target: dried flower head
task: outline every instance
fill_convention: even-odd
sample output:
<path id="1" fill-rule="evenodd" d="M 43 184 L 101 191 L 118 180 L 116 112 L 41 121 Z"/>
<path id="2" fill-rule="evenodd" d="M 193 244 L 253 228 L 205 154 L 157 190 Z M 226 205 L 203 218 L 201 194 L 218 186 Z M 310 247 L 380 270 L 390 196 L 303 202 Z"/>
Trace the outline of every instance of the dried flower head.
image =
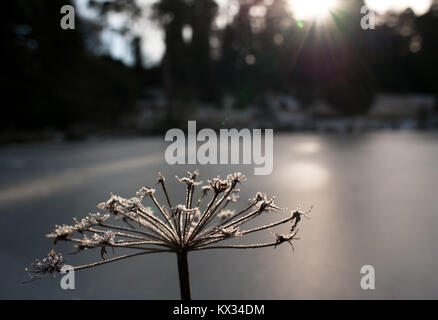
<path id="1" fill-rule="evenodd" d="M 225 180 L 218 177 L 208 180 L 206 186 L 196 180 L 200 173 L 196 171 L 183 178 L 176 177 L 178 181 L 186 184 L 186 203 L 173 205 L 167 190 L 164 176 L 159 172 L 158 184 L 162 187 L 167 202 L 165 206 L 156 199 L 156 190 L 144 186 L 137 192 L 137 196 L 129 199 L 111 194 L 108 200 L 99 204 L 98 208 L 110 212 L 105 214 L 93 213 L 81 220 L 74 219 L 75 225 L 56 225 L 54 230 L 46 236 L 55 239 L 55 243 L 60 240 L 72 242 L 78 251 L 99 248 L 102 260 L 91 264 L 74 267 L 74 270 L 80 270 L 140 255 L 163 252 L 173 252 L 177 254 L 180 277 L 181 294 L 183 298 L 190 298 L 190 288 L 188 279 L 187 252 L 211 249 L 244 249 L 268 247 L 275 247 L 287 241 L 292 246 L 292 240 L 296 240 L 296 228 L 302 217 L 311 212 L 302 213 L 298 209 L 285 218 L 269 224 L 242 230 L 245 224 L 266 212 L 275 211 L 284 211 L 274 203 L 275 198 L 259 192 L 249 202 L 243 209 L 231 209 L 227 206 L 238 203 L 240 189 L 235 187 L 247 180 L 242 173 L 229 174 Z M 28 271 L 33 281 L 40 278 L 48 272 L 53 276 L 62 269 L 63 256 L 52 251 L 41 261 L 37 260 Z M 273 242 L 248 244 L 220 244 L 220 242 L 243 237 L 262 230 L 269 230 L 274 236 Z M 117 248 L 130 249 L 132 253 L 117 256 L 106 260 L 107 247 L 111 247 L 114 255 Z M 293 223 L 288 234 L 275 233 L 272 228 L 289 222 Z M 196 188 L 201 185 L 197 201 L 193 201 Z M 115 221 L 121 221 L 125 224 L 115 224 L 109 222 L 112 213 Z M 157 213 L 152 208 L 143 204 L 147 200 L 151 202 Z M 82 238 L 75 236 L 82 233 Z"/>
<path id="2" fill-rule="evenodd" d="M 102 215 L 99 213 L 91 213 L 85 218 L 81 219 L 80 223 L 76 218 L 72 218 L 76 223 L 73 228 L 80 232 L 85 231 L 91 227 L 98 225 L 110 218 L 110 214 L 106 214 Z"/>
<path id="3" fill-rule="evenodd" d="M 219 227 L 215 233 L 213 234 L 216 234 L 222 237 L 227 238 L 234 237 L 239 238 L 243 236 L 243 235 L 240 231 L 239 233 L 239 228 L 231 227 L 227 228 L 223 227 Z"/>
<path id="4" fill-rule="evenodd" d="M 230 174 L 227 176 L 227 180 L 234 184 L 239 183 L 244 183 L 242 182 L 246 181 L 246 177 L 241 173 L 239 172 L 235 172 L 237 173 Z"/>
<path id="5" fill-rule="evenodd" d="M 30 268 L 25 268 L 25 270 L 29 275 L 31 279 L 29 282 L 40 279 L 46 274 L 50 274 L 54 278 L 56 274 L 60 272 L 64 263 L 64 259 L 62 255 L 57 253 L 53 250 L 51 250 L 46 257 L 41 260 L 37 259 L 31 266 Z"/>
<path id="6" fill-rule="evenodd" d="M 142 198 L 149 197 L 147 196 L 154 195 L 156 191 L 156 190 L 152 188 L 144 187 L 143 187 L 138 191 L 137 190 L 136 195 Z"/>
<path id="7" fill-rule="evenodd" d="M 218 177 L 216 178 L 211 179 L 213 180 L 208 180 L 208 182 L 211 188 L 215 193 L 219 193 L 223 192 L 227 190 L 229 186 L 229 181 L 227 180 L 222 180 Z"/>

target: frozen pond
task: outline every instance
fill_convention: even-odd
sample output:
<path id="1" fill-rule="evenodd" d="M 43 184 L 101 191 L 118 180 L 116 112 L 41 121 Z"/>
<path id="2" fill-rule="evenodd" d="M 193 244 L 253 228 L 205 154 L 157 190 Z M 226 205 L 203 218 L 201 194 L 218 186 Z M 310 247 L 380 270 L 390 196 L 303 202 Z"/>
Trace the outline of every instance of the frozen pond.
<path id="1" fill-rule="evenodd" d="M 175 174 L 183 175 L 187 169 L 200 168 L 202 180 L 236 171 L 242 171 L 249 178 L 241 188 L 242 207 L 258 190 L 277 196 L 277 204 L 293 209 L 299 204 L 302 209 L 315 205 L 311 220 L 303 220 L 300 229 L 301 240 L 294 242 L 295 252 L 286 244 L 276 248 L 239 251 L 214 250 L 190 253 L 189 258 L 194 299 L 375 299 L 438 298 L 438 133 L 389 133 L 352 135 L 282 134 L 274 137 L 274 170 L 271 176 L 254 176 L 253 166 L 169 166 L 164 162 L 165 138 L 142 138 L 118 139 L 113 141 L 3 147 L 0 151 L 0 268 L 2 275 L 0 299 L 98 299 L 102 298 L 159 299 L 178 299 L 179 295 L 175 255 L 169 254 L 144 256 L 114 263 L 76 273 L 76 290 L 62 291 L 57 280 L 46 279 L 25 285 L 20 283 L 28 278 L 24 270 L 36 257 L 44 257 L 53 245 L 44 235 L 56 224 L 71 223 L 71 217 L 82 217 L 97 210 L 96 204 L 107 199 L 109 191 L 130 198 L 140 186 L 155 184 L 157 171 L 162 170 L 170 184 L 170 192 L 182 196 L 184 187 L 171 179 Z M 68 255 L 72 247 L 61 244 L 58 249 L 65 254 L 71 265 L 100 260 L 99 252 L 90 250 L 80 255 Z M 376 272 L 376 289 L 365 291 L 360 288 L 360 268 L 364 265 L 374 265 Z M 257 235 L 260 240 L 271 240 L 271 235 L 267 232 Z"/>

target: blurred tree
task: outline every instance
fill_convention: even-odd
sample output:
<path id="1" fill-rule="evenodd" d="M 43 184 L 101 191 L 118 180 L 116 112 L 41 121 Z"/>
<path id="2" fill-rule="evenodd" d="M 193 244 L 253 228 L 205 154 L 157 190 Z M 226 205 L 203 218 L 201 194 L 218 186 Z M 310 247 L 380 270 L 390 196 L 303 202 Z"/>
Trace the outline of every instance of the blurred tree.
<path id="1" fill-rule="evenodd" d="M 297 23 L 288 9 L 288 4 L 287 0 L 277 0 L 266 6 L 265 28 L 260 35 L 262 46 L 259 60 L 262 65 L 263 76 L 266 80 L 268 88 L 273 91 L 290 93 L 295 86 L 293 80 L 295 69 L 295 64 L 299 50 L 301 39 L 299 38 L 300 34 Z"/>
<path id="2" fill-rule="evenodd" d="M 213 98 L 218 98 L 216 87 L 218 85 L 215 81 L 213 65 L 211 57 L 211 50 L 210 41 L 212 33 L 212 27 L 214 19 L 217 14 L 218 7 L 215 1 L 211 0 L 193 0 L 189 6 L 190 14 L 189 21 L 192 31 L 192 39 L 190 45 L 190 67 L 192 80 L 196 91 L 196 96 L 202 100 L 210 100 Z"/>
<path id="3" fill-rule="evenodd" d="M 188 13 L 189 9 L 185 0 L 161 0 L 155 4 L 154 8 L 155 12 L 155 16 L 159 21 L 163 28 L 165 33 L 165 43 L 166 49 L 163 61 L 164 78 L 166 89 L 171 99 L 175 97 L 183 95 L 187 92 L 185 87 L 188 83 L 189 76 L 187 50 L 184 44 L 182 31 L 185 24 L 188 23 Z"/>
<path id="4" fill-rule="evenodd" d="M 418 50 L 417 54 L 416 65 L 417 68 L 422 80 L 417 89 L 420 90 L 435 94 L 436 110 L 438 113 L 438 82 L 437 78 L 438 62 L 438 41 L 436 33 L 438 29 L 438 0 L 434 0 L 430 9 L 425 15 L 421 16 L 416 19 L 416 26 L 418 34 L 412 41 L 418 41 L 418 47 L 412 47 Z"/>
<path id="5" fill-rule="evenodd" d="M 132 50 L 134 53 L 134 67 L 138 73 L 142 71 L 144 67 L 143 58 L 143 54 L 141 48 L 142 41 L 140 36 L 135 36 L 132 41 Z"/>
<path id="6" fill-rule="evenodd" d="M 57 120 L 57 125 L 63 126 L 69 120 L 64 116 L 60 97 L 55 88 L 59 86 L 60 77 L 69 73 L 71 59 L 78 54 L 82 54 L 84 49 L 80 39 L 79 33 L 71 30 L 66 31 L 61 29 L 59 24 L 61 5 L 70 4 L 70 1 L 9 1 L 4 4 L 0 19 L 3 45 L 1 50 L 2 80 L 2 100 L 6 105 L 4 117 L 1 118 L 3 130 L 10 126 L 10 129 L 52 125 Z M 52 20 L 46 17 L 53 16 Z"/>
<path id="7" fill-rule="evenodd" d="M 164 30 L 166 51 L 163 60 L 163 73 L 164 83 L 168 98 L 168 123 L 176 122 L 177 104 L 182 100 L 210 100 L 217 95 L 213 64 L 211 58 L 210 38 L 212 33 L 213 21 L 217 13 L 217 4 L 212 0 L 161 0 L 154 5 L 155 18 L 159 21 Z M 185 28 L 191 31 L 191 39 L 184 40 L 183 33 Z"/>
<path id="8" fill-rule="evenodd" d="M 258 73 L 256 66 L 258 49 L 260 49 L 260 43 L 256 40 L 256 36 L 251 25 L 251 9 L 263 1 L 258 0 L 239 0 L 239 8 L 231 23 L 227 25 L 223 33 L 222 40 L 222 58 L 219 64 L 220 68 L 222 82 L 224 91 L 232 94 L 235 98 L 235 106 L 240 107 L 247 106 L 254 98 L 265 83 Z"/>
<path id="9" fill-rule="evenodd" d="M 0 119 L 3 130 L 31 130 L 48 128 L 65 129 L 74 126 L 87 124 L 114 125 L 115 121 L 133 105 L 133 89 L 136 83 L 131 81 L 130 71 L 123 65 L 114 63 L 110 59 L 97 57 L 87 50 L 86 39 L 94 35 L 83 32 L 91 32 L 92 27 L 83 27 L 90 23 L 76 16 L 76 30 L 63 30 L 60 26 L 60 7 L 72 2 L 65 0 L 19 0 L 6 2 L 1 13 L 1 35 L 3 44 L 1 52 L 2 82 L 2 101 L 5 105 L 3 117 Z"/>
<path id="10" fill-rule="evenodd" d="M 365 113 L 371 104 L 375 93 L 382 91 L 399 93 L 420 92 L 438 94 L 438 87 L 436 79 L 438 44 L 435 32 L 438 26 L 438 0 L 434 0 L 430 12 L 418 17 L 409 9 L 401 13 L 386 13 L 375 30 L 362 30 L 360 9 L 364 4 L 364 0 L 339 0 L 339 5 L 327 19 L 295 20 L 287 0 L 236 0 L 237 8 L 228 13 L 228 23 L 220 30 L 215 25 L 219 5 L 213 0 L 159 0 L 154 4 L 152 17 L 164 29 L 166 50 L 161 66 L 145 71 L 143 62 L 142 35 L 134 26 L 138 19 L 150 19 L 144 6 L 136 0 L 90 0 L 88 4 L 98 12 L 98 19 L 91 21 L 77 16 L 76 30 L 62 30 L 59 25 L 61 6 L 72 3 L 68 0 L 19 0 L 6 2 L 0 16 L 1 35 L 3 46 L 1 51 L 2 81 L 1 99 L 7 107 L 0 121 L 3 130 L 52 128 L 63 129 L 86 123 L 114 126 L 123 114 L 132 110 L 136 99 L 143 96 L 142 87 L 164 85 L 168 100 L 168 125 L 177 125 L 178 108 L 192 101 L 219 102 L 225 93 L 233 95 L 235 107 L 246 107 L 268 92 L 293 94 L 307 104 L 317 100 L 326 101 L 342 114 L 355 115 Z M 131 43 L 135 66 L 131 68 L 104 55 L 95 47 L 104 28 L 117 32 Z M 115 30 L 109 23 L 111 13 L 117 13 L 124 22 Z M 212 56 L 212 40 L 216 40 L 214 60 Z"/>

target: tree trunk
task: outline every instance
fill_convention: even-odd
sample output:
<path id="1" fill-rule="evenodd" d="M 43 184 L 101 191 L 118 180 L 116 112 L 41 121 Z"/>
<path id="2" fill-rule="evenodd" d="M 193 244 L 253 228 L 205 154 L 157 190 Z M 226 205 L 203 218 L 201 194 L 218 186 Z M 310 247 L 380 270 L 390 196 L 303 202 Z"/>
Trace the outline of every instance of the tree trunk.
<path id="1" fill-rule="evenodd" d="M 179 276 L 180 288 L 181 299 L 184 300 L 191 300 L 191 291 L 190 284 L 189 271 L 188 266 L 187 251 L 184 250 L 180 250 L 177 254 L 177 259 Z"/>

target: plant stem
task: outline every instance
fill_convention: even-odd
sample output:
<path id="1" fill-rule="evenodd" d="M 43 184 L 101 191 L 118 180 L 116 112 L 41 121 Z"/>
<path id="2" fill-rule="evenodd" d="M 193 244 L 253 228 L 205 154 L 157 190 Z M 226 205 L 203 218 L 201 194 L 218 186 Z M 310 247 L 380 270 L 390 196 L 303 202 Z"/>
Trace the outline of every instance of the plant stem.
<path id="1" fill-rule="evenodd" d="M 181 299 L 184 300 L 191 300 L 191 292 L 190 283 L 189 272 L 187 255 L 187 251 L 183 249 L 180 249 L 177 253 L 177 259 L 179 276 L 180 288 Z"/>

